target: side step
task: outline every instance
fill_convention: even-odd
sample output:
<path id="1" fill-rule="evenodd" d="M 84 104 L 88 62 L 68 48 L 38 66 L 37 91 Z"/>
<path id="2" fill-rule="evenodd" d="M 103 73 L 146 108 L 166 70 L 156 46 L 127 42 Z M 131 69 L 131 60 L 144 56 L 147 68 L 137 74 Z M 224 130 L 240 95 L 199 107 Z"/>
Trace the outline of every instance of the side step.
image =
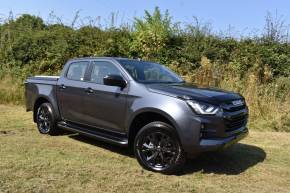
<path id="1" fill-rule="evenodd" d="M 78 126 L 70 124 L 68 124 L 64 122 L 60 122 L 56 125 L 59 127 L 65 130 L 66 130 L 83 135 L 96 139 L 102 141 L 121 146 L 127 147 L 128 145 L 128 139 L 127 139 L 124 137 L 116 136 L 112 134 L 113 135 L 100 131 L 94 130 L 94 131 Z"/>

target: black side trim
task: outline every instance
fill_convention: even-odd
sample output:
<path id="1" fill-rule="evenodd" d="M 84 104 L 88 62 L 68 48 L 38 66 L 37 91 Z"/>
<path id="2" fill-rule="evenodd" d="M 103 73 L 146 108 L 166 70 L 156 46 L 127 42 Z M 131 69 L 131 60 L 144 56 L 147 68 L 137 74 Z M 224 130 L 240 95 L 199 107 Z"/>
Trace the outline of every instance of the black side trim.
<path id="1" fill-rule="evenodd" d="M 119 145 L 120 146 L 124 146 L 124 147 L 128 146 L 128 139 L 124 137 L 114 135 L 107 132 L 97 131 L 93 131 L 87 128 L 82 127 L 70 124 L 64 122 L 60 122 L 56 125 L 59 127 L 66 130 L 90 137 L 106 142 L 113 144 Z"/>

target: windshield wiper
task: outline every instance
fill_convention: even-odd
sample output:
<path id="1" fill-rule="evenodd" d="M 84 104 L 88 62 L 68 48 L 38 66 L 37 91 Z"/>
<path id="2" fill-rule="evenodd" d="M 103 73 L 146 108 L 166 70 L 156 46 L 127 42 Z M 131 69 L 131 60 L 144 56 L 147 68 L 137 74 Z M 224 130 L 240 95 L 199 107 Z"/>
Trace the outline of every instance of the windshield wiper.
<path id="1" fill-rule="evenodd" d="M 163 81 L 158 83 L 172 84 L 178 84 L 185 83 L 185 81 L 176 82 L 168 81 Z"/>
<path id="2" fill-rule="evenodd" d="M 181 84 L 186 82 L 184 81 L 177 82 L 169 81 L 141 81 L 139 80 L 138 82 L 146 84 Z"/>

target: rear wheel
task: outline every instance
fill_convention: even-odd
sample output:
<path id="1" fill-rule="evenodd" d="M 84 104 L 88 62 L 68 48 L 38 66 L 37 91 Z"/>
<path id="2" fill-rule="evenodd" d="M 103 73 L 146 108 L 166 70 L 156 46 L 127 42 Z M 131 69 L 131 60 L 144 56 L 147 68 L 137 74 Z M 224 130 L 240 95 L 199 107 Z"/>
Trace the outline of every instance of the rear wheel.
<path id="1" fill-rule="evenodd" d="M 138 161 L 144 168 L 152 171 L 159 172 L 167 174 L 175 173 L 180 169 L 183 164 L 185 160 L 184 154 L 182 150 L 181 145 L 177 137 L 175 130 L 169 125 L 165 123 L 161 122 L 152 122 L 143 127 L 136 136 L 135 141 L 134 151 Z"/>
<path id="2" fill-rule="evenodd" d="M 36 121 L 39 132 L 42 134 L 56 135 L 59 132 L 56 126 L 55 117 L 54 112 L 50 103 L 43 103 L 38 107 L 36 117 Z"/>

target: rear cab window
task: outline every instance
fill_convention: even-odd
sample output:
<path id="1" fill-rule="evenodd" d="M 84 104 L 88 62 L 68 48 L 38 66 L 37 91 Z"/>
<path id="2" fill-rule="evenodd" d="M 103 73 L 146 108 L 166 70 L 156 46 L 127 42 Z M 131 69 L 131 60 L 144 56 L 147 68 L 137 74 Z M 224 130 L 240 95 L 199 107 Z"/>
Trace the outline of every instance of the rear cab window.
<path id="1" fill-rule="evenodd" d="M 89 65 L 89 62 L 87 61 L 82 61 L 78 62 L 74 62 L 69 65 L 69 68 L 67 72 L 66 77 L 71 80 L 82 81 L 84 81 L 85 77 L 86 71 Z"/>

